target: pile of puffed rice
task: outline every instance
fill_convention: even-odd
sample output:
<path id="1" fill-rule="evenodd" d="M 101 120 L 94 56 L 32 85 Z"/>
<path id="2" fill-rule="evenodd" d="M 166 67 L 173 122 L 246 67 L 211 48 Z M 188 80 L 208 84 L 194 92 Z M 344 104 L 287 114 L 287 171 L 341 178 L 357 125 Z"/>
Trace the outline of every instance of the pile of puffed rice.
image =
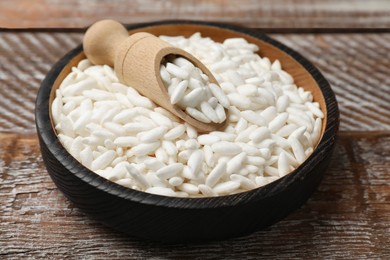
<path id="1" fill-rule="evenodd" d="M 224 116 L 217 117 L 207 112 L 210 107 L 215 111 L 218 105 L 228 107 L 228 126 L 222 131 L 216 131 L 205 134 L 198 134 L 194 128 L 181 122 L 166 110 L 157 106 L 147 98 L 142 96 L 134 89 L 119 82 L 112 68 L 108 66 L 94 66 L 87 60 L 82 60 L 63 81 L 56 93 L 51 109 L 52 116 L 59 139 L 68 152 L 85 166 L 104 178 L 133 189 L 166 196 L 189 197 L 219 196 L 246 191 L 265 185 L 291 172 L 298 166 L 312 153 L 320 138 L 323 114 L 317 102 L 313 102 L 312 94 L 295 85 L 292 77 L 283 70 L 278 59 L 271 63 L 269 59 L 256 54 L 258 47 L 241 38 L 226 39 L 222 44 L 196 33 L 189 38 L 160 36 L 160 38 L 191 53 L 207 66 L 216 78 L 226 99 L 214 91 L 193 106 L 180 101 L 197 88 L 192 86 L 200 83 L 190 79 L 202 80 L 190 71 L 187 78 L 181 78 L 180 81 L 187 81 L 186 91 L 180 92 L 180 98 L 172 99 L 172 94 L 180 83 L 177 79 L 172 85 L 174 74 L 166 78 L 167 67 L 162 66 L 161 77 L 170 91 L 172 102 L 181 103 L 182 108 L 187 111 L 191 107 L 202 113 L 205 121 L 221 121 Z M 171 62 L 179 68 L 184 69 L 184 62 Z"/>

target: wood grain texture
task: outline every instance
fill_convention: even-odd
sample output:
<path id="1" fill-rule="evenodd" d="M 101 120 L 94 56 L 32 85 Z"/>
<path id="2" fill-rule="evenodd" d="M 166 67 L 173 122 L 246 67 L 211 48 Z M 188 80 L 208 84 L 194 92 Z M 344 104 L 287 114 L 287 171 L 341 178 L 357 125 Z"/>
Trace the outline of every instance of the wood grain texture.
<path id="1" fill-rule="evenodd" d="M 279 223 L 266 230 L 241 238 L 204 244 L 164 245 L 132 239 L 101 225 L 87 217 L 76 208 L 58 191 L 45 170 L 39 150 L 33 119 L 34 100 L 41 81 L 54 63 L 62 56 L 80 43 L 82 37 L 80 33 L 13 32 L 0 32 L 0 259 L 38 258 L 59 258 L 166 259 L 213 259 L 218 258 L 279 259 L 305 258 L 390 259 L 390 173 L 389 92 L 390 87 L 388 75 L 390 43 L 390 34 L 275 34 L 271 36 L 294 48 L 316 65 L 330 82 L 339 102 L 341 113 L 341 132 L 332 162 L 318 190 L 304 206 Z M 373 95 L 379 87 L 381 95 Z M 2 0 L 0 4 L 10 3 Z"/>
<path id="2" fill-rule="evenodd" d="M 299 52 L 321 70 L 330 83 L 338 101 L 341 113 L 341 131 L 390 131 L 390 80 L 388 76 L 390 45 L 390 34 L 352 34 L 271 34 L 271 36 Z M 82 33 L 14 32 L 0 32 L 0 132 L 31 133 L 35 131 L 33 111 L 36 93 L 42 80 L 57 60 L 82 42 Z"/>
<path id="3" fill-rule="evenodd" d="M 390 165 L 390 134 L 367 135 L 344 133 L 340 137 L 330 168 L 318 190 L 304 206 L 279 223 L 266 230 L 241 238 L 208 243 L 169 245 L 137 240 L 116 232 L 97 223 L 84 215 L 76 208 L 58 191 L 45 171 L 35 135 L 23 134 L 0 134 L 0 258 L 10 259 L 31 258 L 65 258 L 156 259 L 235 259 L 239 258 L 254 259 L 328 258 L 367 259 L 388 259 L 390 255 L 390 179 L 389 171 Z"/>
<path id="4" fill-rule="evenodd" d="M 100 19 L 109 18 L 115 19 L 125 23 L 134 23 L 170 19 L 185 19 L 211 21 L 232 22 L 251 27 L 276 28 L 390 28 L 390 3 L 385 0 L 291 0 L 287 1 L 281 0 L 211 0 L 191 1 L 169 0 L 164 1 L 150 0 L 127 1 L 123 0 L 113 1 L 108 0 L 94 1 L 70 0 L 66 1 L 50 0 L 39 0 L 35 1 L 23 0 L 14 1 L 6 0 L 0 2 L 0 27 L 9 28 L 45 28 L 50 27 L 73 28 L 85 27 Z"/>

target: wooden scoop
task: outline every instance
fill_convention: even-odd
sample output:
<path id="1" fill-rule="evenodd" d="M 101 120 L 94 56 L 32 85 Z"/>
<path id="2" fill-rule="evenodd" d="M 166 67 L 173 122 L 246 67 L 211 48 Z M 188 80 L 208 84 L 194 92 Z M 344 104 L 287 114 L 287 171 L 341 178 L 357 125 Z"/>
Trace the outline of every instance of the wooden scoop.
<path id="1" fill-rule="evenodd" d="M 115 72 L 122 83 L 133 87 L 142 94 L 194 127 L 201 132 L 208 132 L 213 131 L 225 125 L 226 120 L 221 123 L 203 123 L 193 118 L 177 106 L 171 104 L 169 95 L 167 89 L 164 85 L 160 76 L 160 66 L 165 56 L 172 55 L 181 56 L 190 61 L 204 73 L 209 77 L 209 82 L 219 84 L 209 70 L 197 59 L 190 54 L 165 42 L 152 34 L 141 32 L 130 35 L 123 25 L 113 20 L 102 20 L 92 25 L 87 31 L 84 37 L 83 44 L 84 52 L 89 60 L 94 64 L 106 64 L 114 67 Z"/>

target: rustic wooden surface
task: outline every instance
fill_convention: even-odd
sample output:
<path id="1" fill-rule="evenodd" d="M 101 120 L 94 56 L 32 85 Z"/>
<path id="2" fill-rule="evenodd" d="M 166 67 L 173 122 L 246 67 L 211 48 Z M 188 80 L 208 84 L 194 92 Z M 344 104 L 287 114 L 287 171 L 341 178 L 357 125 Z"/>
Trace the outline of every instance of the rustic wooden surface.
<path id="1" fill-rule="evenodd" d="M 42 161 L 35 133 L 33 113 L 35 96 L 41 81 L 55 61 L 82 41 L 82 33 L 14 32 L 1 32 L 0 37 L 0 217 L 0 257 L 12 258 L 33 257 L 39 258 L 60 257 L 144 258 L 192 258 L 205 259 L 218 257 L 225 258 L 294 257 L 314 258 L 347 256 L 353 258 L 390 258 L 390 143 L 390 84 L 388 76 L 390 44 L 390 34 L 276 34 L 270 35 L 300 52 L 320 68 L 329 80 L 337 96 L 341 112 L 341 122 L 339 140 L 331 165 L 319 189 L 304 206 L 282 221 L 268 229 L 242 238 L 203 244 L 163 245 L 137 240 L 115 232 L 91 220 L 70 204 L 56 188 L 47 174 Z"/>
<path id="2" fill-rule="evenodd" d="M 13 28 L 42 27 L 78 28 L 87 26 L 100 19 L 107 18 L 114 18 L 125 23 L 134 23 L 167 19 L 183 19 L 230 22 L 242 24 L 246 26 L 261 28 L 369 28 L 390 28 L 390 3 L 386 0 L 281 0 L 194 0 L 190 1 L 170 0 L 138 0 L 134 1 L 118 0 L 114 1 L 108 0 L 91 1 L 75 0 L 60 1 L 56 0 L 2 0 L 0 4 L 0 27 Z"/>
<path id="3" fill-rule="evenodd" d="M 1 134 L 0 151 L 2 162 L 0 216 L 0 257 L 12 258 L 33 257 L 37 258 L 94 257 L 124 259 L 152 258 L 157 259 L 171 258 L 176 259 L 195 258 L 199 259 L 276 258 L 329 258 L 346 257 L 351 259 L 368 258 L 390 258 L 390 194 L 389 179 L 390 155 L 389 150 L 390 134 L 367 135 L 341 133 L 332 164 L 318 190 L 304 206 L 279 223 L 266 230 L 241 238 L 204 244 L 165 245 L 137 240 L 115 232 L 87 218 L 76 208 L 71 205 L 56 188 L 44 170 L 35 134 Z"/>
<path id="4" fill-rule="evenodd" d="M 161 19 L 180 18 L 234 22 L 254 27 L 271 28 L 327 28 L 384 28 L 381 33 L 363 33 L 359 30 L 347 34 L 331 33 L 333 29 L 326 29 L 327 33 L 313 34 L 302 33 L 303 29 L 297 29 L 295 33 L 269 35 L 298 51 L 316 65 L 330 82 L 339 102 L 341 117 L 339 140 L 330 166 L 320 187 L 303 207 L 272 227 L 245 237 L 203 244 L 164 245 L 135 239 L 113 231 L 88 218 L 64 198 L 47 175 L 39 150 L 33 116 L 35 96 L 40 83 L 53 64 L 63 55 L 81 42 L 82 31 L 45 30 L 21 31 L 0 30 L 0 259 L 48 258 L 177 259 L 239 259 L 343 258 L 352 259 L 390 259 L 390 82 L 389 73 L 390 33 L 382 33 L 390 28 L 389 1 L 334 0 L 318 1 L 311 0 L 271 1 L 229 1 L 127 1 L 123 9 L 123 1 L 98 1 L 85 5 L 85 1 L 72 0 L 63 2 L 51 0 L 21 1 L 0 1 L 0 27 L 12 28 L 43 27 L 81 28 L 102 17 L 112 17 L 128 23 Z"/>

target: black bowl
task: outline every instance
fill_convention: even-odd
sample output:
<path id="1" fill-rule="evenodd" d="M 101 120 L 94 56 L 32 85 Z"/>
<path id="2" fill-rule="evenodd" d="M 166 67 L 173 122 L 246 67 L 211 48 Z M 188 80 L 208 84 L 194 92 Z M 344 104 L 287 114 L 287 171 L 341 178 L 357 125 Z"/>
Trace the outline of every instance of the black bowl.
<path id="1" fill-rule="evenodd" d="M 128 26 L 130 32 L 145 31 L 156 34 L 175 35 L 189 35 L 197 31 L 218 41 L 232 37 L 242 37 L 260 46 L 259 54 L 269 57 L 271 61 L 277 58 L 281 61 L 283 68 L 293 76 L 297 84 L 308 90 L 312 91 L 315 101 L 319 102 L 325 115 L 321 140 L 310 157 L 293 172 L 265 186 L 246 192 L 227 196 L 204 198 L 178 198 L 155 195 L 126 188 L 103 178 L 83 166 L 66 151 L 58 139 L 52 124 L 49 108 L 54 96 L 55 90 L 74 65 L 84 57 L 82 45 L 71 51 L 55 64 L 42 83 L 36 102 L 36 123 L 42 155 L 48 172 L 56 185 L 74 205 L 99 221 L 115 229 L 133 236 L 147 239 L 170 242 L 200 241 L 222 239 L 244 235 L 266 227 L 280 220 L 303 204 L 318 186 L 329 163 L 334 145 L 339 123 L 339 114 L 336 99 L 328 83 L 319 71 L 309 62 L 299 54 L 282 44 L 264 35 L 249 29 L 225 24 L 181 21 L 166 21 Z"/>

